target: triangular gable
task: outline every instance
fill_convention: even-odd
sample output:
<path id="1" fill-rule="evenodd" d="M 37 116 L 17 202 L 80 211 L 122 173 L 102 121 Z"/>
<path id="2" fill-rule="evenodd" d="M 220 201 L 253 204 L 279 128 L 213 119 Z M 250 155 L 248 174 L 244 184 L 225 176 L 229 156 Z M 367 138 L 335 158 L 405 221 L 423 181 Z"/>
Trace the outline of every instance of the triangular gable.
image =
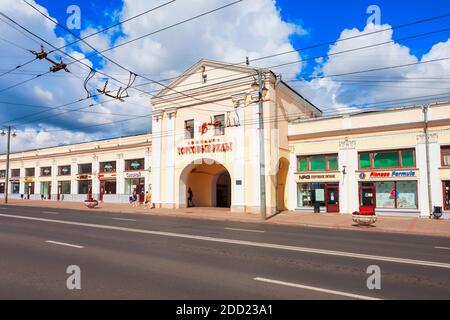
<path id="1" fill-rule="evenodd" d="M 169 84 L 155 95 L 154 94 L 154 98 L 158 98 L 162 97 L 167 94 L 173 93 L 174 91 L 170 89 L 175 89 L 180 86 L 183 86 L 184 83 L 194 83 L 201 80 L 201 70 L 203 66 L 209 69 L 208 74 L 209 77 L 214 71 L 219 70 L 223 73 L 228 73 L 231 79 L 234 73 L 237 77 L 239 73 L 251 74 L 255 73 L 255 69 L 250 67 L 237 65 L 228 64 L 220 62 L 204 59 L 202 59 L 185 71 L 177 78 L 175 79 Z M 227 81 L 226 80 L 225 76 L 223 81 Z M 199 86 L 200 82 L 196 85 Z M 191 78 L 196 80 L 190 80 Z"/>

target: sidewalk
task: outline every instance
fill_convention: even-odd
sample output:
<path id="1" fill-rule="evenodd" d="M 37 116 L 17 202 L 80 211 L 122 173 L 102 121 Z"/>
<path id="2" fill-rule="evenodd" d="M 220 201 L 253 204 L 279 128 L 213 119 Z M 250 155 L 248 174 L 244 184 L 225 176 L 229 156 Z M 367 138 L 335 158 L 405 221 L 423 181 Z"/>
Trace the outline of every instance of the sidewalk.
<path id="1" fill-rule="evenodd" d="M 338 229 L 359 230 L 370 232 L 381 232 L 450 237 L 450 220 L 434 220 L 425 218 L 409 217 L 388 217 L 384 216 L 378 217 L 378 220 L 374 227 L 362 227 L 354 226 L 351 215 L 325 214 L 294 212 L 289 211 L 281 213 L 263 222 L 259 216 L 255 214 L 250 214 L 230 212 L 229 209 L 213 208 L 160 209 L 146 209 L 142 206 L 138 207 L 132 207 L 128 204 L 106 203 L 101 203 L 97 209 L 91 209 L 100 212 L 130 213 L 201 219 L 258 223 L 313 227 L 322 228 Z M 57 209 L 88 210 L 82 202 L 17 200 L 10 200 L 10 205 L 50 208 Z"/>

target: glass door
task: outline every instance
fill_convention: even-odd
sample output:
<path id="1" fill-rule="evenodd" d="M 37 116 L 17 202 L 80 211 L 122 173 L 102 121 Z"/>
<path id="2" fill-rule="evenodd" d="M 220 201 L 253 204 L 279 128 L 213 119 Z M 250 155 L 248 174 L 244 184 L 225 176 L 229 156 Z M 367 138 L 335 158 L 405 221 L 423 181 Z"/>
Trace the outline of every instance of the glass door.
<path id="1" fill-rule="evenodd" d="M 332 213 L 338 213 L 339 211 L 339 186 L 337 185 L 326 185 L 325 189 L 326 197 L 326 208 L 327 212 Z"/>
<path id="2" fill-rule="evenodd" d="M 444 184 L 444 188 L 443 192 L 444 196 L 444 210 L 450 210 L 450 181 L 446 181 L 442 184 Z"/>
<path id="3" fill-rule="evenodd" d="M 373 183 L 361 183 L 360 186 L 360 211 L 362 207 L 363 208 L 370 209 L 370 208 L 375 209 L 376 205 L 376 191 L 375 184 Z"/>

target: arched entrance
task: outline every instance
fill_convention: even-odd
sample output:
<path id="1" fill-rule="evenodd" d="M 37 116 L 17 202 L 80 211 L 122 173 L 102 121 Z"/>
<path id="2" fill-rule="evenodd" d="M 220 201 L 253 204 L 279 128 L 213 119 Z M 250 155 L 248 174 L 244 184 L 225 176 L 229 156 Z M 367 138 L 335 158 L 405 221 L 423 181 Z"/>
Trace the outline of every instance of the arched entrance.
<path id="1" fill-rule="evenodd" d="M 179 193 L 179 208 L 188 207 L 188 190 L 191 189 L 193 198 L 192 200 L 194 207 L 216 207 L 231 208 L 231 178 L 227 169 L 221 164 L 209 159 L 202 159 L 189 164 L 182 172 L 180 176 Z"/>
<path id="2" fill-rule="evenodd" d="M 278 166 L 277 179 L 277 210 L 278 212 L 282 211 L 287 210 L 286 201 L 286 187 L 289 165 L 289 161 L 285 158 L 280 158 Z"/>

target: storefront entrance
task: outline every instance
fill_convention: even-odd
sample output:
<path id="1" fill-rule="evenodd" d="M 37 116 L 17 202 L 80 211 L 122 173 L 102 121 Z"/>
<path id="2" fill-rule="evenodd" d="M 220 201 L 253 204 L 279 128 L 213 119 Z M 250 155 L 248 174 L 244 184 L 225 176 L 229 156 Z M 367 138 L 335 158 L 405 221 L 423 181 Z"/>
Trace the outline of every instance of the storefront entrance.
<path id="1" fill-rule="evenodd" d="M 227 171 L 224 171 L 218 178 L 216 184 L 216 207 L 230 208 L 231 204 L 231 181 L 230 176 Z"/>
<path id="2" fill-rule="evenodd" d="M 0 194 L 4 194 L 5 192 L 5 183 L 0 183 Z"/>
<path id="3" fill-rule="evenodd" d="M 360 209 L 361 211 L 361 208 L 365 208 L 371 210 L 375 210 L 376 204 L 376 191 L 375 184 L 373 183 L 361 183 L 360 186 L 359 191 L 360 199 L 359 203 Z"/>
<path id="4" fill-rule="evenodd" d="M 202 159 L 188 165 L 182 172 L 180 176 L 179 195 L 179 207 L 213 207 L 230 208 L 232 199 L 231 184 L 231 177 L 227 169 L 221 164 L 209 159 Z M 189 201 L 190 195 L 192 193 L 192 201 Z"/>
<path id="5" fill-rule="evenodd" d="M 307 208 L 313 210 L 314 207 L 319 206 L 325 208 L 326 212 L 331 213 L 338 213 L 340 209 L 339 206 L 339 183 L 319 183 L 298 183 L 297 192 L 298 208 L 303 209 Z"/>
<path id="6" fill-rule="evenodd" d="M 28 200 L 29 198 L 30 200 L 30 195 L 33 195 L 34 193 L 34 182 L 26 182 L 25 185 L 25 194 Z"/>
<path id="7" fill-rule="evenodd" d="M 140 203 L 144 202 L 145 198 L 145 178 L 126 178 L 125 181 L 125 193 L 129 195 L 132 195 L 134 191 L 136 191 Z"/>
<path id="8" fill-rule="evenodd" d="M 338 213 L 339 211 L 339 187 L 336 183 L 336 185 L 327 184 L 325 187 L 326 207 L 327 212 L 330 213 Z"/>
<path id="9" fill-rule="evenodd" d="M 413 180 L 404 180 L 402 181 L 388 181 L 366 182 L 360 182 L 359 186 L 360 194 L 360 207 L 369 207 L 386 210 L 395 210 L 399 209 L 414 210 L 418 210 L 417 181 Z"/>
<path id="10" fill-rule="evenodd" d="M 444 210 L 450 210 L 450 181 L 445 181 L 443 182 L 443 186 L 444 204 Z"/>
<path id="11" fill-rule="evenodd" d="M 41 182 L 41 197 L 45 198 L 43 199 L 51 200 L 51 182 Z"/>
<path id="12" fill-rule="evenodd" d="M 103 201 L 104 199 L 104 195 L 107 195 L 116 194 L 116 182 L 115 178 L 114 180 L 110 179 L 112 180 L 100 180 L 100 188 L 99 201 Z"/>

